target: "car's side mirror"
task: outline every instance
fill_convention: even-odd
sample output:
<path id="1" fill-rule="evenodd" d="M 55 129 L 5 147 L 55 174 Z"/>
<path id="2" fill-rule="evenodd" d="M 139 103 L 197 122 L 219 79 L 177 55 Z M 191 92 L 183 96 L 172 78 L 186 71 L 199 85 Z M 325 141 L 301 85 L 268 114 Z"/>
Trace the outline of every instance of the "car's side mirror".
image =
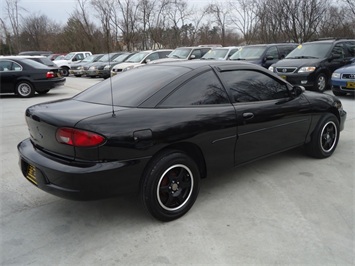
<path id="1" fill-rule="evenodd" d="M 332 53 L 331 57 L 332 61 L 334 59 L 340 59 L 341 58 L 341 54 L 337 53 Z"/>
<path id="2" fill-rule="evenodd" d="M 297 97 L 303 93 L 305 92 L 305 88 L 302 86 L 295 85 L 297 86 L 293 86 L 291 92 L 291 93 L 293 97 Z"/>
<path id="3" fill-rule="evenodd" d="M 192 55 L 191 54 L 190 59 L 195 59 L 196 57 L 196 55 Z"/>
<path id="4" fill-rule="evenodd" d="M 272 60 L 274 59 L 274 57 L 270 55 L 266 57 L 265 56 L 265 61 Z"/>

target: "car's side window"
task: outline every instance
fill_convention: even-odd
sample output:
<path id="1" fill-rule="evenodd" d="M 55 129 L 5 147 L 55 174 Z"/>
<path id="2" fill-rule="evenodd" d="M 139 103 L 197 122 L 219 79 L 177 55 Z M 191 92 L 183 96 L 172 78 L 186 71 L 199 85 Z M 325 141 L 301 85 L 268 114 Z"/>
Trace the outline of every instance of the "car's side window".
<path id="1" fill-rule="evenodd" d="M 0 64 L 0 71 L 21 71 L 22 69 L 22 67 L 18 64 L 14 62 L 10 61 L 1 61 Z"/>
<path id="2" fill-rule="evenodd" d="M 340 44 L 336 44 L 332 50 L 332 54 L 335 55 L 341 56 L 340 57 L 340 59 L 343 59 L 345 54 L 345 53 L 344 49 L 343 44 L 339 43 Z"/>
<path id="3" fill-rule="evenodd" d="M 184 107 L 200 105 L 213 105 L 230 103 L 226 92 L 223 88 L 220 82 L 213 71 L 211 70 L 199 75 L 188 81 L 181 86 L 165 99 L 160 106 L 165 107 Z"/>
<path id="4" fill-rule="evenodd" d="M 226 84 L 228 90 L 229 90 L 233 103 L 244 102 L 250 102 L 263 101 L 286 98 L 289 97 L 289 92 L 287 86 L 283 83 L 261 72 L 253 70 L 238 70 L 234 71 L 226 71 L 221 73 L 222 77 Z"/>
<path id="5" fill-rule="evenodd" d="M 193 55 L 195 56 L 195 59 L 198 59 L 202 57 L 202 54 L 200 49 L 197 49 L 193 51 L 192 54 Z"/>
<path id="6" fill-rule="evenodd" d="M 278 53 L 277 47 L 276 46 L 272 46 L 274 47 L 271 47 L 267 50 L 265 55 L 266 57 L 270 56 L 274 58 L 272 59 L 277 59 L 279 58 Z"/>
<path id="7" fill-rule="evenodd" d="M 157 52 L 153 53 L 148 56 L 147 57 L 145 61 L 150 60 L 151 61 L 159 59 L 159 56 Z"/>
<path id="8" fill-rule="evenodd" d="M 345 48 L 350 56 L 351 57 L 355 57 L 355 42 L 349 42 L 351 41 L 347 42 L 344 43 L 345 47 Z"/>

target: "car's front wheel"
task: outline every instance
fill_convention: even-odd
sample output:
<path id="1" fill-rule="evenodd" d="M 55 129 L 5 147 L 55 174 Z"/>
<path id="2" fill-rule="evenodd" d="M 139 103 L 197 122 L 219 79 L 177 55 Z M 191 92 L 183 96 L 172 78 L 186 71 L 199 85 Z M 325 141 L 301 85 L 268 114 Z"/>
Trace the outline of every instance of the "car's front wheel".
<path id="1" fill-rule="evenodd" d="M 339 137 L 339 124 L 338 120 L 334 114 L 328 113 L 321 118 L 317 126 L 313 132 L 311 137 L 311 141 L 306 144 L 306 150 L 308 154 L 314 157 L 319 158 L 326 158 L 332 155 L 335 150 L 338 143 Z"/>
<path id="2" fill-rule="evenodd" d="M 15 93 L 21 97 L 25 98 L 32 97 L 35 93 L 35 91 L 32 84 L 30 82 L 24 81 L 20 81 L 20 82 L 16 84 Z"/>
<path id="3" fill-rule="evenodd" d="M 328 80 L 325 74 L 321 73 L 317 76 L 315 86 L 316 91 L 321 92 L 321 93 L 325 91 L 327 88 L 327 84 Z"/>
<path id="4" fill-rule="evenodd" d="M 184 153 L 177 151 L 169 151 L 160 154 L 155 158 L 145 172 L 141 185 L 141 196 L 144 205 L 150 214 L 157 219 L 163 221 L 170 221 L 178 218 L 184 215 L 193 205 L 197 197 L 199 192 L 200 175 L 196 162 Z"/>

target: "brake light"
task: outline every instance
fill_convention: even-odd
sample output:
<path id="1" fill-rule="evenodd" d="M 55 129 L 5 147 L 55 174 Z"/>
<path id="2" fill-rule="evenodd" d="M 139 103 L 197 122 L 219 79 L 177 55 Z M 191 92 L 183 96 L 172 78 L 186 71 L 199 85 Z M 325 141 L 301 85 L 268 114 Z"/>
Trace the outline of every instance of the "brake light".
<path id="1" fill-rule="evenodd" d="M 88 131 L 80 130 L 72 128 L 59 128 L 56 133 L 56 138 L 58 142 L 64 144 L 77 147 L 93 147 L 98 146 L 104 143 L 106 139 L 102 136 L 96 133 Z"/>
<path id="2" fill-rule="evenodd" d="M 54 72 L 50 71 L 46 73 L 46 78 L 54 78 L 55 76 Z"/>

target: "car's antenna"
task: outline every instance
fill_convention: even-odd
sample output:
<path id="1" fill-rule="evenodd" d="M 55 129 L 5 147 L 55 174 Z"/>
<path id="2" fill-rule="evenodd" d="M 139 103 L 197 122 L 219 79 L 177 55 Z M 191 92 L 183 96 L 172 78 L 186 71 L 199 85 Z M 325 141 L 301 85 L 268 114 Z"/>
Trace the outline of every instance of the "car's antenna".
<path id="1" fill-rule="evenodd" d="M 114 104 L 113 95 L 113 91 L 112 80 L 111 73 L 109 73 L 110 77 L 109 75 L 110 84 L 111 100 L 112 113 L 112 117 L 115 117 Z M 107 30 L 107 43 L 108 59 L 108 64 L 111 65 L 110 58 L 109 35 L 109 30 Z"/>

